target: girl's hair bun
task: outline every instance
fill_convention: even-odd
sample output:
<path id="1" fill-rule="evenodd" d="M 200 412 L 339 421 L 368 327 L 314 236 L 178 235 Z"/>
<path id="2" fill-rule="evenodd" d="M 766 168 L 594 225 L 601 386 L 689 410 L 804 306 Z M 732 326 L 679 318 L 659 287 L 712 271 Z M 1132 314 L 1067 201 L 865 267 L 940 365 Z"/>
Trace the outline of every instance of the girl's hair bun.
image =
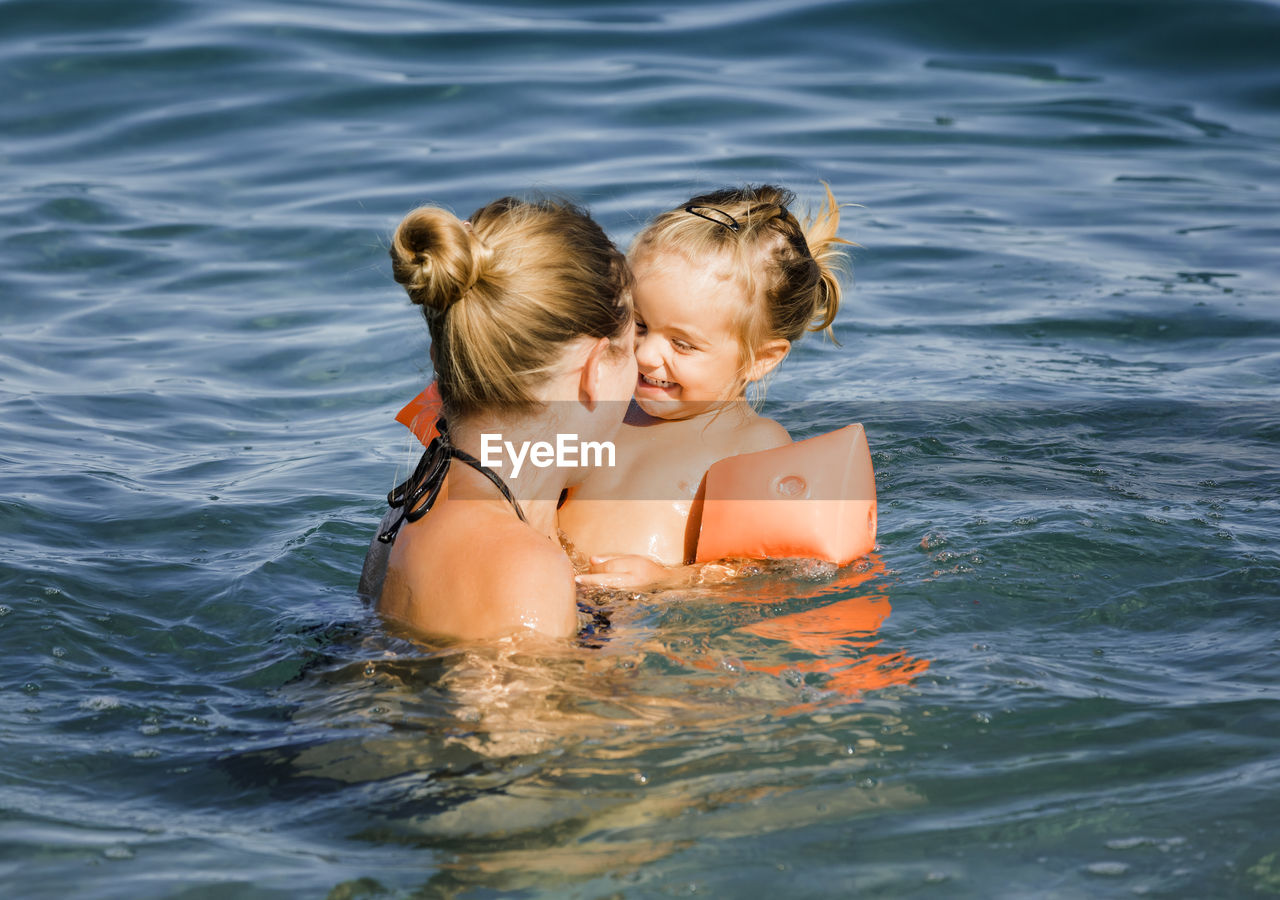
<path id="1" fill-rule="evenodd" d="M 461 221 L 452 213 L 439 208 L 425 207 L 413 211 L 400 223 L 393 236 L 390 251 L 394 277 L 405 289 L 413 303 L 442 313 L 466 295 L 482 276 L 487 254 L 484 244 L 472 231 L 469 224 Z"/>

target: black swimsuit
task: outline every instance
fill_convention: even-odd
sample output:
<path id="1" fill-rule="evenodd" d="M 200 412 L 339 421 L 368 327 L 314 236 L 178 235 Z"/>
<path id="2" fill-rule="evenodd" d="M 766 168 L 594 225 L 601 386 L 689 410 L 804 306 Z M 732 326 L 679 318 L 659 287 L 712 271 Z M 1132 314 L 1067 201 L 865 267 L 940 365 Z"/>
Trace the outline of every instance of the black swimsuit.
<path id="1" fill-rule="evenodd" d="M 509 488 L 498 474 L 484 465 L 475 457 L 451 444 L 445 419 L 440 418 L 436 424 L 439 435 L 431 441 L 412 475 L 387 495 L 388 504 L 394 509 L 403 509 L 400 515 L 376 536 L 379 542 L 391 544 L 404 522 L 416 522 L 431 509 L 441 490 L 451 462 L 455 458 L 479 472 L 491 481 L 511 504 L 521 521 L 528 523 L 523 511 Z"/>

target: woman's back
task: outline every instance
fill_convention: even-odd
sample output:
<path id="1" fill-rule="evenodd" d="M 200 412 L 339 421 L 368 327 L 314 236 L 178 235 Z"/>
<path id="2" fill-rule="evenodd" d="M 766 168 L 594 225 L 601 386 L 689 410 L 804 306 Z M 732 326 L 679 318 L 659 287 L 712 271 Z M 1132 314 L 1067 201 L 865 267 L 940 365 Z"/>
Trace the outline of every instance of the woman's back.
<path id="1" fill-rule="evenodd" d="M 467 638 L 495 638 L 526 628 L 553 635 L 569 635 L 576 631 L 575 592 L 570 562 L 561 550 L 504 510 L 502 501 L 456 500 L 441 499 L 424 518 L 402 529 L 392 549 L 379 604 L 380 613 L 421 633 Z"/>
<path id="2" fill-rule="evenodd" d="M 431 356 L 444 407 L 440 439 L 432 443 L 414 475 L 392 495 L 399 508 L 380 537 L 393 542 L 377 601 L 382 615 L 421 634 L 456 639 L 493 638 L 529 630 L 553 636 L 569 636 L 577 630 L 573 570 L 557 539 L 556 501 L 580 472 L 556 467 L 512 466 L 506 459 L 485 465 L 482 450 L 493 436 L 526 447 L 572 432 L 585 440 L 608 441 L 617 432 L 635 377 L 628 269 L 620 253 L 585 212 L 564 202 L 503 199 L 480 208 L 467 223 L 435 207 L 415 210 L 398 227 L 391 247 L 394 275 L 423 311 L 431 334 Z"/>

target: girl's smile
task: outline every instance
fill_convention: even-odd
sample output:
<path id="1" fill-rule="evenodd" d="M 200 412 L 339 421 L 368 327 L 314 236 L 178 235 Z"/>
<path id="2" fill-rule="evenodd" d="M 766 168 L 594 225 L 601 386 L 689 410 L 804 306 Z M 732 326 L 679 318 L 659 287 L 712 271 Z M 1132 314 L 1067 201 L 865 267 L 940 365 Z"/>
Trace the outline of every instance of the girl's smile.
<path id="1" fill-rule="evenodd" d="M 695 266 L 678 253 L 665 252 L 643 258 L 636 264 L 633 296 L 636 314 L 636 356 L 639 374 L 636 383 L 635 398 L 639 406 L 652 417 L 672 419 L 690 418 L 738 396 L 742 389 L 742 351 L 733 327 L 733 316 L 746 301 L 737 282 L 703 266 Z"/>
<path id="2" fill-rule="evenodd" d="M 676 400 L 676 390 L 679 386 L 676 382 L 657 379 L 639 372 L 634 394 L 637 400 L 643 399 L 666 400 Z"/>

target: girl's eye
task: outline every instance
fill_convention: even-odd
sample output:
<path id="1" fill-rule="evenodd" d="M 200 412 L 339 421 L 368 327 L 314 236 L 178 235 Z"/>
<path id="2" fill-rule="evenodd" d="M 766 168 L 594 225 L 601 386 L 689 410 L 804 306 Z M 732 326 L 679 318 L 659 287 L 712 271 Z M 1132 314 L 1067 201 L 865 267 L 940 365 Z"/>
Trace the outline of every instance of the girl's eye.
<path id="1" fill-rule="evenodd" d="M 647 332 L 647 327 L 642 323 L 636 320 L 635 325 L 635 330 L 637 335 L 641 335 Z"/>
<path id="2" fill-rule="evenodd" d="M 690 351 L 696 348 L 692 345 L 685 341 L 677 339 L 673 339 L 672 343 L 678 350 L 685 351 Z"/>

